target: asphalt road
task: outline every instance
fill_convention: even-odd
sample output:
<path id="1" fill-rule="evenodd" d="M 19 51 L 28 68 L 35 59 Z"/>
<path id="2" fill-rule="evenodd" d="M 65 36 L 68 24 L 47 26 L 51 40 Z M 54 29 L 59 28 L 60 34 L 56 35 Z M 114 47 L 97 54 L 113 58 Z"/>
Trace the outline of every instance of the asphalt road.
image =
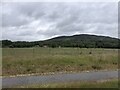
<path id="1" fill-rule="evenodd" d="M 5 88 L 9 88 L 17 86 L 21 85 L 19 86 L 25 85 L 40 84 L 54 83 L 61 82 L 66 82 L 75 81 L 86 80 L 90 80 L 88 81 L 93 80 L 100 80 L 114 78 L 118 78 L 118 71 L 101 71 L 97 72 L 84 72 L 80 73 L 66 74 L 58 74 L 52 75 L 36 76 L 24 76 L 14 77 L 10 77 L 2 78 L 2 87 Z"/>

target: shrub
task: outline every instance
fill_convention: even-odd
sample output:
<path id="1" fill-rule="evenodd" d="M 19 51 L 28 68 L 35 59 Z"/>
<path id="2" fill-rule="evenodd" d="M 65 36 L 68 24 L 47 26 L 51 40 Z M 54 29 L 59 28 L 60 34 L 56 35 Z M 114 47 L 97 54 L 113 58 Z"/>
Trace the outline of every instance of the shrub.
<path id="1" fill-rule="evenodd" d="M 92 68 L 95 69 L 100 70 L 102 67 L 99 65 L 92 65 Z"/>

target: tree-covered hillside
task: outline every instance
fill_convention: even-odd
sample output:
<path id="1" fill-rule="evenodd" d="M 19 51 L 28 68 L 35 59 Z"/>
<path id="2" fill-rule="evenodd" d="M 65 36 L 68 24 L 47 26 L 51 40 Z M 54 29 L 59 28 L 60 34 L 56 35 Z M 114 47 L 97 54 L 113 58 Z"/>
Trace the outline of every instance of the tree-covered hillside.
<path id="1" fill-rule="evenodd" d="M 103 36 L 90 35 L 86 34 L 79 34 L 81 35 L 66 36 L 62 36 L 50 39 L 49 40 L 39 41 L 30 42 L 22 41 L 13 42 L 9 40 L 3 40 L 2 43 L 2 47 L 13 47 L 11 48 L 16 47 L 20 48 L 25 47 L 54 47 L 52 48 L 57 47 L 73 47 L 88 48 L 120 48 L 119 43 L 120 43 L 120 39 L 114 38 Z"/>

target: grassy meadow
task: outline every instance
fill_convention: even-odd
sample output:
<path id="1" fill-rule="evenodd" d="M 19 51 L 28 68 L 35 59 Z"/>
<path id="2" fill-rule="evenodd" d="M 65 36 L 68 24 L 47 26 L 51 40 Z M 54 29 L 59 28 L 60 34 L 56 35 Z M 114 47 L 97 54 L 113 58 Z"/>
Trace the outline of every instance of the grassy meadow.
<path id="1" fill-rule="evenodd" d="M 2 72 L 3 76 L 15 75 L 20 74 L 25 74 L 38 73 L 40 74 L 50 72 L 69 72 L 73 71 L 74 72 L 78 72 L 88 70 L 103 70 L 105 69 L 110 70 L 114 70 L 118 68 L 118 50 L 116 49 L 99 49 L 89 48 L 91 49 L 83 48 L 3 48 L 2 51 Z"/>

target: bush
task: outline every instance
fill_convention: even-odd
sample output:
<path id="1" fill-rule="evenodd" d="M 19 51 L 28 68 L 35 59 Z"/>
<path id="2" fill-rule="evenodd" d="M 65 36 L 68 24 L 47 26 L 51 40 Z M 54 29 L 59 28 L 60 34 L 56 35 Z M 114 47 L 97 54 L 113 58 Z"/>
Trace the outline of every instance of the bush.
<path id="1" fill-rule="evenodd" d="M 102 67 L 99 65 L 92 65 L 92 68 L 95 69 L 100 70 Z"/>

